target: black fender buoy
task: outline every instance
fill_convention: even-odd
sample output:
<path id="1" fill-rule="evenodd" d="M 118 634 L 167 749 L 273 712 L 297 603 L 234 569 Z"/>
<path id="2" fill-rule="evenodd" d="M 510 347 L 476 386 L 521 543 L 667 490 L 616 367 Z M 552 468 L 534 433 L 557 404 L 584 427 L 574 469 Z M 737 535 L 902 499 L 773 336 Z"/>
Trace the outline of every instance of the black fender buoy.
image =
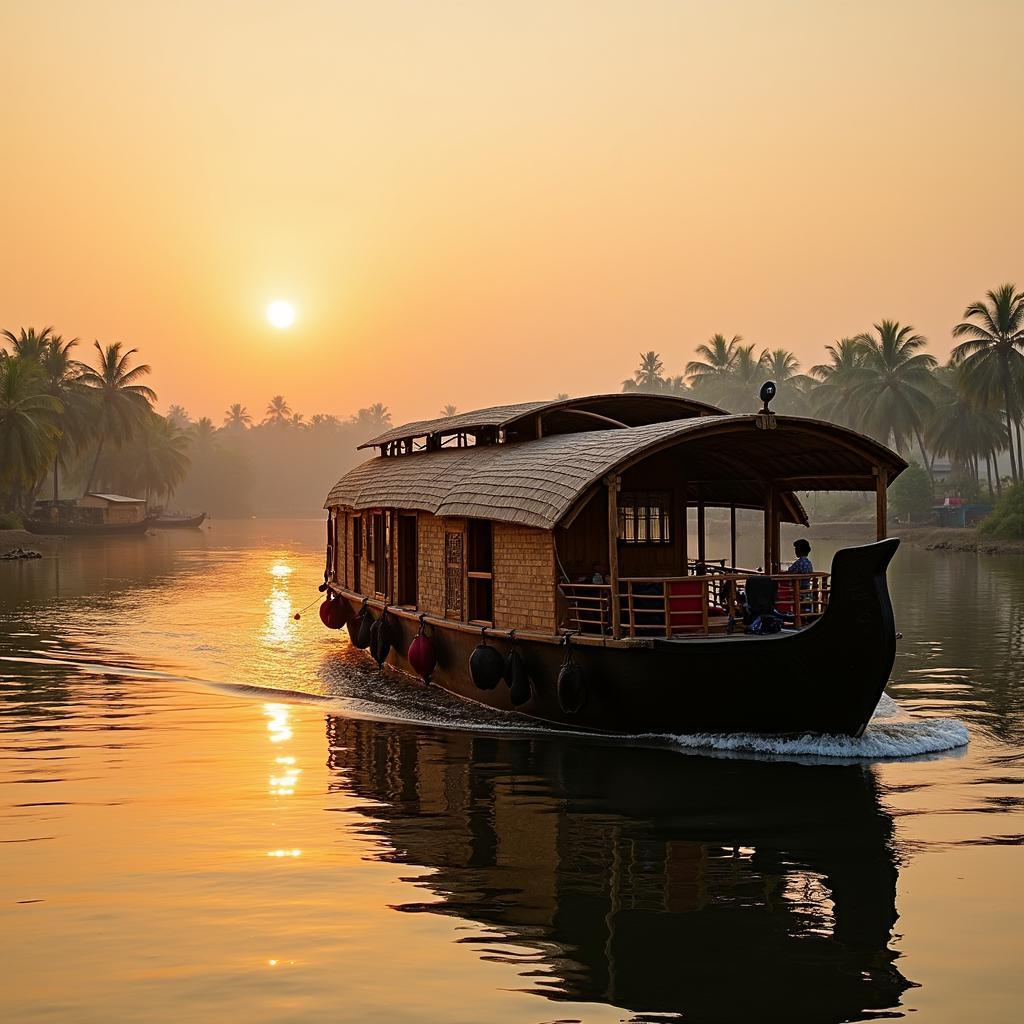
<path id="1" fill-rule="evenodd" d="M 504 661 L 497 650 L 486 643 L 486 633 L 482 629 L 482 639 L 470 656 L 469 664 L 471 677 L 476 687 L 481 690 L 493 690 L 501 679 L 504 671 Z"/>
<path id="2" fill-rule="evenodd" d="M 566 715 L 576 715 L 581 711 L 586 702 L 587 696 L 587 689 L 582 667 L 573 661 L 569 635 L 565 637 L 566 655 L 557 679 L 557 695 L 560 708 Z"/>
<path id="3" fill-rule="evenodd" d="M 355 616 L 348 622 L 348 630 L 351 643 L 357 649 L 364 650 L 370 646 L 370 631 L 372 624 L 372 619 L 365 602 Z"/>
<path id="4" fill-rule="evenodd" d="M 387 608 L 385 608 L 380 617 L 370 626 L 370 653 L 380 668 L 382 667 L 392 647 L 390 636 L 390 626 Z"/>
<path id="5" fill-rule="evenodd" d="M 513 706 L 518 707 L 527 702 L 532 695 L 532 686 L 525 660 L 514 645 L 505 661 L 504 672 L 504 677 L 510 689 L 510 699 Z"/>

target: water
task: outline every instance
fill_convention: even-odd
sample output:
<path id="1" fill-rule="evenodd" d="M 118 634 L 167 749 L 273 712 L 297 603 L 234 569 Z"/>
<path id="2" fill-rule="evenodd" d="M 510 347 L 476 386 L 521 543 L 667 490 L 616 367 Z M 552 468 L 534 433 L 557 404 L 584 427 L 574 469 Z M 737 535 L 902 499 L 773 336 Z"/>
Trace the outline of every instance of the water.
<path id="1" fill-rule="evenodd" d="M 293 613 L 314 599 L 322 565 L 320 521 L 215 522 L 208 531 L 75 543 L 38 562 L 0 563 L 0 930 L 0 1013 L 10 1020 L 491 1021 L 834 1021 L 888 1019 L 917 1011 L 928 1021 L 1011 1021 L 1019 1018 L 1024 780 L 1024 560 L 903 550 L 890 576 L 902 641 L 888 698 L 862 740 L 726 741 L 719 737 L 649 737 L 642 741 L 558 736 L 382 675 L 320 624 L 314 607 L 297 622 Z"/>

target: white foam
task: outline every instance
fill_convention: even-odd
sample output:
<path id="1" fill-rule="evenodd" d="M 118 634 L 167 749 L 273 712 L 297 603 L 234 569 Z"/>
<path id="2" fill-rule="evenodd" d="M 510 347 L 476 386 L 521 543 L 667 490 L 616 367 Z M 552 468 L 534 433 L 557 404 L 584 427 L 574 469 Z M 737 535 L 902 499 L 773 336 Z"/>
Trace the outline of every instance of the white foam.
<path id="1" fill-rule="evenodd" d="M 810 734 L 799 736 L 762 736 L 751 734 L 706 734 L 674 735 L 669 738 L 680 747 L 693 750 L 784 756 L 808 756 L 816 758 L 866 760 L 915 757 L 949 751 L 965 746 L 969 740 L 967 728 L 961 721 L 954 719 L 920 719 L 892 722 L 872 720 L 860 738 L 845 736 Z M 894 717 L 900 711 L 892 712 L 888 711 L 882 718 Z"/>

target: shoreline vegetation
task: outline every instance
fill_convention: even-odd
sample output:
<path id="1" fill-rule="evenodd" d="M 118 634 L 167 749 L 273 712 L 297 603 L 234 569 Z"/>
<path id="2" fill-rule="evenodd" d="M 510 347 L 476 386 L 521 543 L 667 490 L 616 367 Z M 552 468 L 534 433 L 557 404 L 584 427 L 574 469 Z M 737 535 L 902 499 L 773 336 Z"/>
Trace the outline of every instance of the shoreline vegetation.
<path id="1" fill-rule="evenodd" d="M 125 493 L 161 505 L 206 512 L 216 517 L 302 515 L 319 508 L 330 484 L 364 457 L 356 446 L 392 425 L 389 409 L 378 401 L 347 416 L 318 412 L 307 419 L 280 394 L 270 398 L 260 422 L 241 402 L 228 405 L 218 426 L 209 416 L 193 419 L 181 404 L 156 412 L 157 394 L 143 382 L 152 373 L 134 348 L 94 341 L 85 360 L 77 359 L 79 339 L 64 340 L 53 327 L 0 332 L 0 526 L 20 524 L 39 498 L 70 499 L 89 491 Z M 912 463 L 890 488 L 889 510 L 899 521 L 923 520 L 944 497 L 998 505 L 981 531 L 988 542 L 1024 538 L 1024 451 L 1020 429 L 1024 413 L 1024 293 L 1007 283 L 967 306 L 951 337 L 958 342 L 945 366 L 924 350 L 927 342 L 911 325 L 883 318 L 870 330 L 824 345 L 825 361 L 803 371 L 794 353 L 782 348 L 760 350 L 737 335 L 716 334 L 697 347 L 681 376 L 668 375 L 658 352 L 647 350 L 621 390 L 689 396 L 732 412 L 755 411 L 761 382 L 776 381 L 775 411 L 835 422 L 869 435 L 896 450 Z M 858 520 L 861 495 L 811 495 L 807 504 L 815 521 Z M 448 417 L 458 410 L 449 405 L 422 414 Z"/>

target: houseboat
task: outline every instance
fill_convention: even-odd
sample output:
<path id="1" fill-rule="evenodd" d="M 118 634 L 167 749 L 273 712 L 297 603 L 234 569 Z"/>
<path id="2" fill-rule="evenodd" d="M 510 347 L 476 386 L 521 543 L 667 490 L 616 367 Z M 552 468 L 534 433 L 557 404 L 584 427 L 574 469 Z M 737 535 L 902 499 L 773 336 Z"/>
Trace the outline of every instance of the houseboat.
<path id="1" fill-rule="evenodd" d="M 327 495 L 327 556 L 321 617 L 329 627 L 347 626 L 352 643 L 384 661 L 467 699 L 571 729 L 651 734 L 735 733 L 860 735 L 874 710 L 894 664 L 896 633 L 885 573 L 899 541 L 886 538 L 886 488 L 907 465 L 901 457 L 874 440 L 837 425 L 770 411 L 774 386 L 765 384 L 759 413 L 731 414 L 688 398 L 628 393 L 496 407 L 393 428 L 364 444 L 378 454 L 344 475 Z M 809 525 L 798 491 L 873 491 L 877 542 L 838 551 L 829 572 L 782 573 L 780 531 L 782 523 Z M 763 524 L 763 563 L 755 568 L 737 565 L 737 510 L 757 511 Z M 708 552 L 706 518 L 710 508 L 730 523 L 730 552 Z M 696 522 L 696 551 L 688 541 L 689 522 Z"/>
<path id="2" fill-rule="evenodd" d="M 139 534 L 144 533 L 156 519 L 148 513 L 145 499 L 122 495 L 91 492 L 76 500 L 42 501 L 36 503 L 33 516 L 25 520 L 25 529 L 36 534 L 73 536 Z"/>

